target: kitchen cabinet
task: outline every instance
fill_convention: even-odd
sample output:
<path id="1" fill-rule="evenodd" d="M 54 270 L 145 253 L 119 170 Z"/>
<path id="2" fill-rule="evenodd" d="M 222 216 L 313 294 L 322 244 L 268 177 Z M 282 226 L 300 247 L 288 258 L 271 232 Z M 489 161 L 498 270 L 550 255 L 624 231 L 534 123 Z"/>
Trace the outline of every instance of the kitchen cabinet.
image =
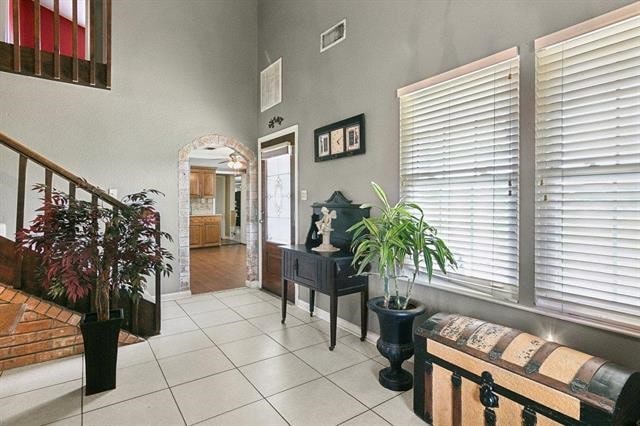
<path id="1" fill-rule="evenodd" d="M 216 170 L 211 168 L 192 167 L 190 171 L 190 197 L 215 197 L 215 192 Z"/>
<path id="2" fill-rule="evenodd" d="M 190 248 L 206 247 L 217 246 L 221 246 L 221 227 L 222 215 L 213 215 L 211 216 L 194 216 L 190 218 Z"/>

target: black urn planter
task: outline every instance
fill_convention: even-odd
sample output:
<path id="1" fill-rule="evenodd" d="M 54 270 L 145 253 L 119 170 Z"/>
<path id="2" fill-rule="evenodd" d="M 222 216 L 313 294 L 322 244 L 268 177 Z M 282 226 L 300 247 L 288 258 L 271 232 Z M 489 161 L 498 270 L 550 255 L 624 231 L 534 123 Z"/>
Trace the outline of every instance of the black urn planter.
<path id="1" fill-rule="evenodd" d="M 379 382 L 385 388 L 396 391 L 403 391 L 411 389 L 413 385 L 413 375 L 401 367 L 402 363 L 414 354 L 413 335 L 413 323 L 415 318 L 425 312 L 424 305 L 411 299 L 407 310 L 390 309 L 384 307 L 384 297 L 377 297 L 368 300 L 368 307 L 377 314 L 380 325 L 380 337 L 377 342 L 377 348 L 382 355 L 389 360 L 391 366 L 380 370 L 379 375 Z"/>
<path id="2" fill-rule="evenodd" d="M 85 394 L 89 395 L 116 388 L 116 376 L 118 345 L 118 340 L 121 324 L 123 320 L 123 309 L 110 310 L 110 319 L 106 321 L 97 321 L 97 313 L 84 314 L 80 323 L 84 344 L 84 351 L 86 378 Z"/>

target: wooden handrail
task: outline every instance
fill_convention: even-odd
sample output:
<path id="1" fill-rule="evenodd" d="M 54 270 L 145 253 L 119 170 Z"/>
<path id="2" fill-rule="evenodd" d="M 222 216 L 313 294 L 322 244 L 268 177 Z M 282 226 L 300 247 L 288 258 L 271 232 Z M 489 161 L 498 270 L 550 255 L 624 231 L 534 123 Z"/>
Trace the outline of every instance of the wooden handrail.
<path id="1" fill-rule="evenodd" d="M 72 183 L 77 187 L 81 188 L 94 195 L 113 206 L 121 208 L 125 207 L 124 203 L 113 197 L 103 190 L 87 182 L 87 181 L 72 173 L 22 144 L 0 132 L 0 144 L 6 146 L 21 155 L 47 169 Z"/>

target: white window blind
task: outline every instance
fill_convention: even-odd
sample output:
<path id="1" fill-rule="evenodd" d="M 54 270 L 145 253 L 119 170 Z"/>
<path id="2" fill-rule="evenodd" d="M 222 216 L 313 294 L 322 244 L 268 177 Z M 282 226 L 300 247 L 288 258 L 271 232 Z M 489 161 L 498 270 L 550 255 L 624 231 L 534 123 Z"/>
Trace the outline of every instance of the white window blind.
<path id="1" fill-rule="evenodd" d="M 547 46 L 536 46 L 536 250 L 535 254 L 536 304 L 543 308 L 628 328 L 640 329 L 640 17 L 636 16 Z"/>
<path id="2" fill-rule="evenodd" d="M 519 134 L 519 59 L 515 47 L 505 59 L 504 52 L 434 78 L 398 91 L 400 99 L 400 168 L 402 197 L 418 204 L 424 209 L 426 221 L 438 229 L 438 235 L 444 239 L 458 263 L 458 270 L 444 275 L 434 272 L 439 278 L 446 278 L 448 284 L 506 300 L 516 301 L 517 297 L 518 273 L 518 156 Z M 476 68 L 470 72 L 464 72 L 470 68 Z"/>

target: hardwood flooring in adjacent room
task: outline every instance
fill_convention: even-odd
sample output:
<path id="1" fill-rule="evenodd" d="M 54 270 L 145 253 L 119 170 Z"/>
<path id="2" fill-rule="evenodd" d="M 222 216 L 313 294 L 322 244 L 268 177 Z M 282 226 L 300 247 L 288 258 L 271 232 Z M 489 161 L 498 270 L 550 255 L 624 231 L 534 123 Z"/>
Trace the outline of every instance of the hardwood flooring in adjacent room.
<path id="1" fill-rule="evenodd" d="M 246 286 L 246 246 L 242 244 L 217 247 L 190 249 L 190 266 L 191 278 L 190 285 L 192 294 L 242 287 Z"/>

